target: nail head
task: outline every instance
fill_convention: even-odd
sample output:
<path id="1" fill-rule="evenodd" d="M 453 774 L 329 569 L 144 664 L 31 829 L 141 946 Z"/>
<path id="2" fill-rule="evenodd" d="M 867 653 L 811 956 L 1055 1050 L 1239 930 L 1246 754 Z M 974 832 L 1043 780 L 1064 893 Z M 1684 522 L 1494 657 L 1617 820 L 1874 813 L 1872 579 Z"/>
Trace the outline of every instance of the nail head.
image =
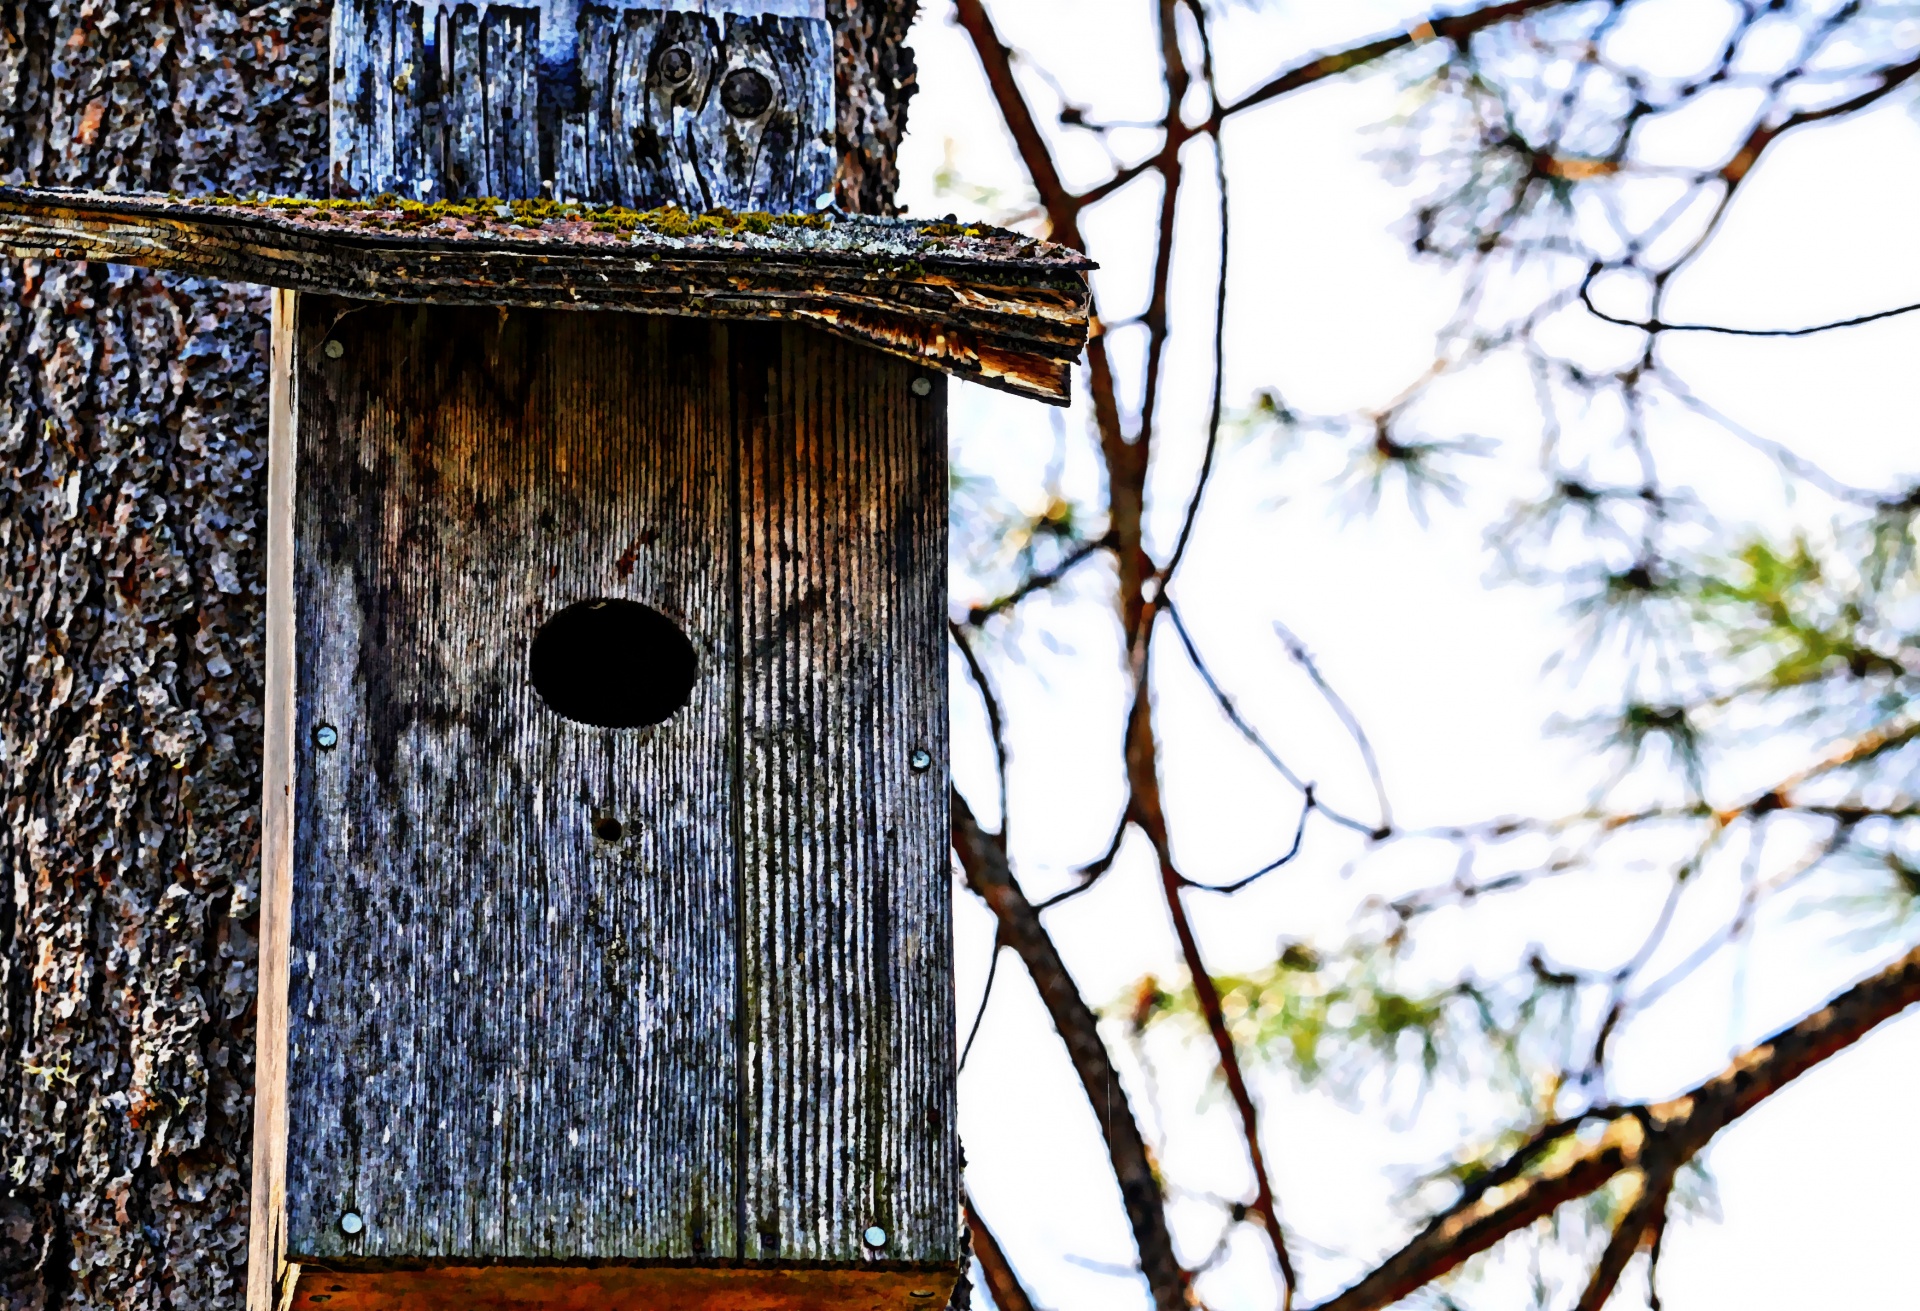
<path id="1" fill-rule="evenodd" d="M 340 359 L 344 356 L 345 350 L 344 344 L 337 339 L 328 339 L 323 346 L 323 352 L 327 358 L 334 360 Z"/>
<path id="2" fill-rule="evenodd" d="M 317 746 L 324 750 L 330 750 L 336 747 L 339 739 L 338 730 L 330 724 L 322 724 L 315 729 L 314 739 Z"/>
<path id="3" fill-rule="evenodd" d="M 920 376 L 913 379 L 910 385 L 913 394 L 920 397 L 926 397 L 930 395 L 933 388 L 932 380 L 924 376 Z"/>
<path id="4" fill-rule="evenodd" d="M 357 1213 L 350 1211 L 342 1215 L 339 1222 L 342 1232 L 349 1236 L 359 1235 L 365 1228 L 365 1223 L 362 1217 Z"/>
<path id="5" fill-rule="evenodd" d="M 930 769 L 932 762 L 932 755 L 924 749 L 915 749 L 910 756 L 910 765 L 914 772 L 923 773 Z"/>
<path id="6" fill-rule="evenodd" d="M 887 1244 L 888 1238 L 887 1230 L 877 1225 L 866 1228 L 863 1237 L 867 1246 L 875 1248 L 883 1247 Z"/>

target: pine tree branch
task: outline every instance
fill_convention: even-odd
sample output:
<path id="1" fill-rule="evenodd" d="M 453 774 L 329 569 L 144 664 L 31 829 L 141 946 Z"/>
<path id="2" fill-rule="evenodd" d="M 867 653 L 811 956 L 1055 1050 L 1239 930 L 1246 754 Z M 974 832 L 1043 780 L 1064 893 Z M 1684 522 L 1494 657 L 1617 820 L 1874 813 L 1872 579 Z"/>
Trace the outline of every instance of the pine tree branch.
<path id="1" fill-rule="evenodd" d="M 1591 1193 L 1625 1170 L 1676 1169 L 1701 1151 L 1717 1133 L 1785 1085 L 1920 1001 L 1920 948 L 1837 996 L 1825 1007 L 1739 1056 L 1726 1070 L 1678 1098 L 1641 1107 L 1616 1118 L 1597 1139 L 1576 1149 L 1547 1155 L 1538 1169 L 1478 1194 L 1436 1216 L 1417 1236 L 1351 1287 L 1318 1306 L 1314 1311 L 1382 1311 L 1512 1234 L 1549 1215 L 1562 1204 Z"/>

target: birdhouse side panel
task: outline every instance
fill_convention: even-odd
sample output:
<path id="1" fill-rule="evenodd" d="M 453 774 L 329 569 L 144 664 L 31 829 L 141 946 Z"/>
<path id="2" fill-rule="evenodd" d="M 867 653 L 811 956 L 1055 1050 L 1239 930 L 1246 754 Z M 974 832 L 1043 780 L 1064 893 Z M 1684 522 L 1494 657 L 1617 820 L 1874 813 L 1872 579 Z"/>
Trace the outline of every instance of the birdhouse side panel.
<path id="1" fill-rule="evenodd" d="M 805 328 L 733 328 L 741 470 L 743 895 L 747 1138 L 744 1219 L 750 1261 L 957 1263 L 959 1252 L 951 956 L 946 644 L 947 478 L 944 380 L 915 365 Z"/>
<path id="2" fill-rule="evenodd" d="M 389 192 L 420 201 L 472 197 L 552 198 L 648 208 L 670 203 L 698 213 L 715 207 L 809 213 L 830 190 L 836 161 L 832 33 L 819 7 L 804 0 L 712 0 L 698 8 L 624 0 L 598 4 L 551 0 L 528 6 L 421 3 L 417 0 L 338 0 L 332 26 L 331 188 L 336 197 L 363 198 Z"/>
<path id="3" fill-rule="evenodd" d="M 351 1268 L 399 1259 L 580 1261 L 731 1256 L 737 1251 L 737 875 L 733 852 L 733 509 L 722 330 L 631 315 L 353 305 L 306 299 L 300 324 L 296 558 L 296 791 L 287 1151 L 288 1257 Z M 644 604 L 680 630 L 696 657 L 684 707 L 654 728 L 609 728 L 563 718 L 529 679 L 531 645 L 557 613 L 601 598 Z M 546 690 L 577 708 L 625 692 L 582 677 Z"/>

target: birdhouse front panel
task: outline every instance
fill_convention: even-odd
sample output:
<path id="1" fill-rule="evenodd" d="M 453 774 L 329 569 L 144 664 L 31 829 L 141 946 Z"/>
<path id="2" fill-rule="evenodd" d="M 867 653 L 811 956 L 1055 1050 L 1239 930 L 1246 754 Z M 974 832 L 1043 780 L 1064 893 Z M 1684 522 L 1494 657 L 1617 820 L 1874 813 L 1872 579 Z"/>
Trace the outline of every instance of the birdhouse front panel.
<path id="1" fill-rule="evenodd" d="M 283 1254 L 299 1307 L 566 1306 L 671 1306 L 686 1269 L 886 1275 L 871 1305 L 925 1306 L 959 1262 L 946 798 L 944 385 L 915 365 L 806 329 L 599 313 L 392 306 L 304 297 L 294 338 L 293 800 Z M 434 1300 L 409 1281 L 452 1278 L 479 1277 Z M 610 1291 L 608 1269 L 661 1277 Z"/>
<path id="2" fill-rule="evenodd" d="M 337 198 L 363 198 L 389 192 L 422 201 L 485 196 L 590 201 L 646 208 L 672 203 L 698 214 L 712 208 L 809 213 L 830 199 L 836 155 L 832 38 L 821 0 L 545 0 L 521 5 L 440 0 L 337 0 L 332 17 L 331 190 Z"/>

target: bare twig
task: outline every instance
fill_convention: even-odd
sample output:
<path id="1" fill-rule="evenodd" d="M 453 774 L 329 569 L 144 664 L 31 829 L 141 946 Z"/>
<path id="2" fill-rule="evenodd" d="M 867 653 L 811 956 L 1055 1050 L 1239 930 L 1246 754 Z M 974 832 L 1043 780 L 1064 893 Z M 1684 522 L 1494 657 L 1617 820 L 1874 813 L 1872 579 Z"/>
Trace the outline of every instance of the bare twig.
<path id="1" fill-rule="evenodd" d="M 1011 591 L 995 600 L 970 607 L 965 622 L 970 627 L 978 627 L 991 618 L 1012 609 L 1031 596 L 1057 586 L 1080 564 L 1102 551 L 1111 551 L 1115 544 L 1115 535 L 1109 532 L 1096 539 L 1078 543 L 1054 568 L 1036 573 L 1023 580 Z"/>
<path id="2" fill-rule="evenodd" d="M 1289 766 L 1259 732 L 1242 715 L 1233 699 L 1220 684 L 1201 655 L 1177 608 L 1170 597 L 1162 595 L 1158 608 L 1172 623 L 1190 662 L 1206 684 L 1216 703 L 1228 720 L 1286 782 L 1304 795 L 1313 787 Z M 1378 827 L 1327 806 L 1316 794 L 1314 809 L 1338 825 L 1372 837 L 1378 831 Z"/>
<path id="3" fill-rule="evenodd" d="M 1383 840 L 1393 832 L 1392 811 L 1382 771 L 1370 739 L 1358 717 L 1326 678 L 1303 641 L 1281 622 L 1274 620 L 1274 627 L 1291 657 L 1304 671 L 1355 742 L 1375 791 L 1380 821 L 1371 836 L 1376 840 Z"/>
<path id="4" fill-rule="evenodd" d="M 997 931 L 991 950 L 989 967 L 976 1013 L 961 1051 L 957 1068 L 964 1070 L 985 1016 L 993 991 L 996 979 L 1001 951 L 1005 944 Z"/>
<path id="5" fill-rule="evenodd" d="M 1113 1169 L 1134 1236 L 1143 1272 L 1159 1311 L 1186 1311 L 1190 1283 L 1176 1256 L 1166 1218 L 1162 1191 L 1132 1110 L 1097 1027 L 1097 1019 L 1080 994 L 1035 909 L 1015 880 L 1003 848 L 977 824 L 963 797 L 957 791 L 950 794 L 954 848 L 971 887 L 995 913 L 1005 939 L 1026 966 L 1104 1130 Z"/>
<path id="6" fill-rule="evenodd" d="M 1010 831 L 1009 796 L 1009 752 L 1005 736 L 1003 712 L 993 685 L 964 628 L 950 621 L 949 632 L 981 697 L 995 754 L 999 804 L 1000 842 L 1003 847 L 1007 844 Z"/>
<path id="7" fill-rule="evenodd" d="M 1380 38 L 1319 57 L 1275 75 L 1253 91 L 1216 110 L 1206 129 L 1215 131 L 1224 120 L 1302 88 L 1358 69 L 1423 41 L 1438 38 L 1460 45 L 1482 30 L 1538 12 L 1570 4 L 1574 0 L 1511 0 L 1465 14 L 1433 17 L 1402 33 Z"/>
<path id="8" fill-rule="evenodd" d="M 1159 586 L 1163 591 L 1178 569 L 1185 556 L 1216 460 L 1223 414 L 1225 363 L 1225 337 L 1228 302 L 1231 241 L 1229 186 L 1222 140 L 1217 134 L 1212 139 L 1217 197 L 1219 234 L 1215 300 L 1212 330 L 1212 381 L 1203 458 L 1173 550 L 1159 573 Z M 1201 37 L 1203 53 L 1203 77 L 1214 111 L 1218 109 L 1218 89 L 1214 79 L 1213 54 L 1204 7 L 1196 0 L 1189 0 L 1188 7 Z"/>
<path id="9" fill-rule="evenodd" d="M 973 1252 L 979 1264 L 987 1288 L 998 1311 L 1035 1311 L 1035 1306 L 997 1240 L 980 1216 L 970 1193 L 964 1197 L 964 1210 Z"/>
<path id="10" fill-rule="evenodd" d="M 1603 263 L 1592 263 L 1579 288 L 1579 299 L 1589 313 L 1604 322 L 1656 334 L 1667 332 L 1696 332 L 1755 338 L 1799 338 L 1871 323 L 1920 311 L 1920 302 L 1912 303 L 1832 321 L 1794 328 L 1747 328 L 1700 323 L 1668 322 L 1655 318 L 1641 320 L 1617 316 L 1601 309 L 1594 303 L 1591 293 L 1592 282 L 1607 268 Z"/>
<path id="11" fill-rule="evenodd" d="M 1674 1169 L 1658 1158 L 1658 1153 L 1650 1149 L 1648 1164 L 1638 1172 L 1637 1193 L 1616 1226 L 1574 1311 L 1603 1311 L 1631 1259 L 1650 1238 L 1665 1213 L 1674 1180 Z"/>

